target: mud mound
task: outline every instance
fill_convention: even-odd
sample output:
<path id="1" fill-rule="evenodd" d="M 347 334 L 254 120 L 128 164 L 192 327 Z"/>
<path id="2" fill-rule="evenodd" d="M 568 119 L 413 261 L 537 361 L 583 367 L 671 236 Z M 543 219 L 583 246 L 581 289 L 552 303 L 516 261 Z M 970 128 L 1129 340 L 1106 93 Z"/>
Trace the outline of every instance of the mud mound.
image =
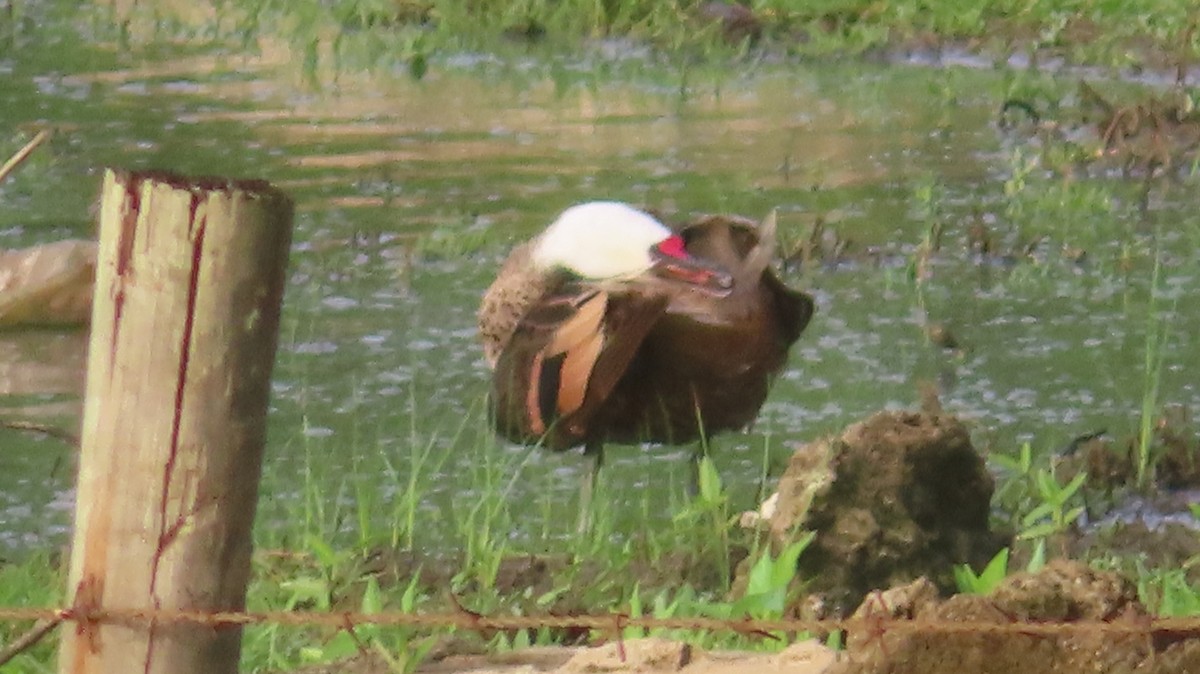
<path id="1" fill-rule="evenodd" d="M 1021 623 L 1068 623 L 1078 621 L 1148 623 L 1146 614 L 1130 584 L 1114 573 L 1096 571 L 1076 561 L 1055 561 L 1037 574 L 1017 574 L 1007 579 L 991 596 L 957 595 L 941 603 L 931 601 L 927 592 L 903 588 L 869 596 L 855 614 L 877 628 L 850 633 L 847 639 L 849 658 L 830 667 L 829 674 L 959 674 L 967 671 L 974 674 L 1099 673 L 1178 674 L 1184 672 L 1200 672 L 1200 636 L 1093 630 L 1064 630 L 1060 633 L 1025 633 L 1013 628 Z M 889 630 L 903 619 L 933 622 L 968 622 L 980 625 L 979 631 Z M 998 626 L 994 631 L 985 628 L 989 623 Z"/>
<path id="2" fill-rule="evenodd" d="M 782 544 L 798 530 L 815 531 L 816 538 L 799 558 L 799 572 L 813 591 L 822 594 L 831 614 L 843 614 L 869 592 L 926 577 L 945 592 L 954 588 L 952 570 L 955 564 L 970 563 L 978 569 L 1009 541 L 989 530 L 989 513 L 994 484 L 982 457 L 973 449 L 965 426 L 949 415 L 905 412 L 882 412 L 848 428 L 838 437 L 821 439 L 796 450 L 780 482 L 774 509 L 766 521 L 773 539 Z"/>

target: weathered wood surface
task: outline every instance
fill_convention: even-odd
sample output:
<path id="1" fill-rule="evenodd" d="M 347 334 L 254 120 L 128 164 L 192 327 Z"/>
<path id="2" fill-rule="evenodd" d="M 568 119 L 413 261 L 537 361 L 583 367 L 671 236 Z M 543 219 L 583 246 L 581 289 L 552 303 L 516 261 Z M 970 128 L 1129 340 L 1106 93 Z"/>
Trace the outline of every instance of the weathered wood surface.
<path id="1" fill-rule="evenodd" d="M 107 172 L 103 189 L 95 303 L 92 320 L 74 535 L 68 594 L 77 611 L 168 609 L 242 610 L 251 554 L 251 535 L 265 435 L 267 404 L 291 232 L 292 202 L 266 183 L 184 178 L 167 174 Z M 124 624 L 105 622 L 70 624 L 64 631 L 59 667 L 62 674 L 223 674 L 237 671 L 241 629 L 159 621 Z"/>

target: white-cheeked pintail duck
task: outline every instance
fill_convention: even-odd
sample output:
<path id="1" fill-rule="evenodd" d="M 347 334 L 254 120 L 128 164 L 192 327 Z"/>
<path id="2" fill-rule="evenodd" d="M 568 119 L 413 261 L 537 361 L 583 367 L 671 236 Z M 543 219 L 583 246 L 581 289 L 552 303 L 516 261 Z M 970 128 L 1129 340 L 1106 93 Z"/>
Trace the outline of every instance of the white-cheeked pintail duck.
<path id="1" fill-rule="evenodd" d="M 509 440 L 561 450 L 583 445 L 599 467 L 604 443 L 687 443 L 707 434 L 745 427 L 756 418 L 772 379 L 784 367 L 788 353 L 814 313 L 811 296 L 785 286 L 770 267 L 775 247 L 774 213 L 760 225 L 738 217 L 706 216 L 674 231 L 647 213 L 617 202 L 589 202 L 566 209 L 542 234 L 512 250 L 484 297 L 477 317 L 486 357 L 493 369 L 492 414 L 497 431 Z"/>

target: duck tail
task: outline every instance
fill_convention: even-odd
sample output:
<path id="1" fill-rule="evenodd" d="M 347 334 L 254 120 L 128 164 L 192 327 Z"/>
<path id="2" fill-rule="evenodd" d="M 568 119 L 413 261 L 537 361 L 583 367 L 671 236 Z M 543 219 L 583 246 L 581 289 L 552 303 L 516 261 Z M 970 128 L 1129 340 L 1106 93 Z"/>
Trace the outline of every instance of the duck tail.
<path id="1" fill-rule="evenodd" d="M 758 241 L 745 257 L 744 269 L 749 275 L 760 276 L 767 269 L 774 257 L 776 248 L 776 217 L 777 209 L 772 209 L 757 227 Z"/>

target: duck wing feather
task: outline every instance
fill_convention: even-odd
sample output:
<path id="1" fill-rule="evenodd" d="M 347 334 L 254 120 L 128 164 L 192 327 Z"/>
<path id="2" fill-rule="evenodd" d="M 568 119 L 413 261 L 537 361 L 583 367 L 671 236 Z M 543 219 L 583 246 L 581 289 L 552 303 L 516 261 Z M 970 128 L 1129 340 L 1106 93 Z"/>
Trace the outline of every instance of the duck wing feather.
<path id="1" fill-rule="evenodd" d="M 516 442 L 539 442 L 557 450 L 583 444 L 593 433 L 590 422 L 618 382 L 646 336 L 667 306 L 667 296 L 651 293 L 602 290 L 591 284 L 570 282 L 539 300 L 520 320 L 506 346 L 497 359 L 493 381 L 493 421 L 499 433 Z"/>

